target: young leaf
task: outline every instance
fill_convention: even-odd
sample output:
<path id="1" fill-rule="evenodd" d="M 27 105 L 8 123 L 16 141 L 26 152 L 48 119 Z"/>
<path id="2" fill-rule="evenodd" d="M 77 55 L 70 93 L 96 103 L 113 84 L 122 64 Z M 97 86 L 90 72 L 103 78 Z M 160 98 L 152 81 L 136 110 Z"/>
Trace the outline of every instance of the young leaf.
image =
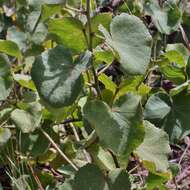
<path id="1" fill-rule="evenodd" d="M 124 13 L 120 14 L 122 15 L 117 16 L 113 19 L 111 23 L 110 30 L 111 36 L 101 25 L 100 29 L 103 33 L 106 39 L 106 42 L 119 54 L 121 66 L 123 69 L 125 73 L 135 75 L 141 74 L 145 74 L 146 71 L 150 60 L 151 52 L 151 36 L 148 31 L 148 30 L 143 23 L 138 17 Z"/>
<path id="2" fill-rule="evenodd" d="M 13 41 L 4 40 L 0 40 L 0 52 L 6 53 L 7 54 L 11 56 L 16 56 L 14 57 L 20 58 L 22 56 L 20 51 L 16 43 L 12 42 Z"/>
<path id="3" fill-rule="evenodd" d="M 99 30 L 98 29 L 98 28 L 100 24 L 107 29 L 108 29 L 112 19 L 112 14 L 110 13 L 103 13 L 99 14 L 95 16 L 91 19 L 92 32 L 95 34 L 101 35 L 99 34 L 101 34 Z M 93 47 L 96 47 L 98 44 L 102 42 L 102 39 L 98 38 L 94 35 L 93 38 Z"/>
<path id="4" fill-rule="evenodd" d="M 42 52 L 41 56 L 38 56 L 35 61 L 32 68 L 32 78 L 35 84 L 41 98 L 48 104 L 53 107 L 58 108 L 71 105 L 76 99 L 81 91 L 83 84 L 83 79 L 81 73 L 86 70 L 87 65 L 90 60 L 91 56 L 91 52 L 88 52 L 74 63 L 72 57 L 70 50 L 62 46 L 58 46 L 53 49 Z"/>
<path id="5" fill-rule="evenodd" d="M 128 94 L 121 97 L 117 100 L 112 108 L 111 108 L 105 103 L 101 101 L 96 100 L 88 102 L 84 107 L 83 111 L 85 119 L 89 121 L 95 128 L 95 130 L 103 146 L 110 149 L 117 154 L 122 156 L 126 159 L 133 150 L 139 146 L 142 142 L 144 138 L 144 130 L 142 120 L 142 113 L 141 102 L 140 104 L 141 99 L 139 96 L 132 94 Z"/>
<path id="6" fill-rule="evenodd" d="M 53 19 L 49 21 L 48 27 L 49 33 L 57 43 L 62 44 L 72 49 L 74 53 L 79 53 L 84 50 L 87 49 L 85 38 L 83 32 L 83 27 L 82 23 L 78 20 L 74 18 L 70 17 L 66 17 L 62 19 Z"/>

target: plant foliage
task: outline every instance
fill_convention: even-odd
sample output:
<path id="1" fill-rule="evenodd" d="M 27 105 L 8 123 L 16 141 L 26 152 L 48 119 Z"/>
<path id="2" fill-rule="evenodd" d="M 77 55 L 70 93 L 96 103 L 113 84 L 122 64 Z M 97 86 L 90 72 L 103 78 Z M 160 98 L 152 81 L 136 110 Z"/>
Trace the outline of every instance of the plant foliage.
<path id="1" fill-rule="evenodd" d="M 189 189 L 176 176 L 183 172 L 184 155 L 188 152 L 190 129 L 190 94 L 189 90 L 190 80 L 190 44 L 188 40 L 190 36 L 190 2 L 177 0 L 124 0 L 0 0 L 0 6 L 0 126 L 0 147 L 1 151 L 0 168 L 4 168 L 3 173 L 0 189 L 10 185 L 12 189 L 69 190 L 92 190 L 171 189 L 180 185 L 180 189 Z M 175 159 L 175 147 L 184 147 L 185 143 L 187 147 L 179 159 Z"/>

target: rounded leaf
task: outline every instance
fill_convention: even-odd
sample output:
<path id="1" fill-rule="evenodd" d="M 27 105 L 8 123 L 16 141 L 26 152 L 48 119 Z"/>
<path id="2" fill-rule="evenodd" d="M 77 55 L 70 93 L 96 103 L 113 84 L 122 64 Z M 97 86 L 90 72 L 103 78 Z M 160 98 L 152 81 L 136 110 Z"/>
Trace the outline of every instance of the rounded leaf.
<path id="1" fill-rule="evenodd" d="M 135 75 L 140 74 L 145 74 L 146 71 L 150 60 L 151 52 L 151 36 L 148 31 L 148 30 L 143 23 L 138 17 L 124 13 L 120 14 L 122 15 L 117 16 L 113 19 L 111 23 L 110 29 L 111 37 L 109 34 L 103 27 L 100 27 L 100 29 L 104 34 L 106 38 L 107 43 L 119 54 L 121 66 L 126 74 L 131 74 Z"/>
<path id="2" fill-rule="evenodd" d="M 75 101 L 79 94 L 82 88 L 83 84 L 83 79 L 81 73 L 85 70 L 88 63 L 90 59 L 91 55 L 89 52 L 82 57 L 74 63 L 72 59 L 71 52 L 66 48 L 62 46 L 58 46 L 53 49 L 48 50 L 42 53 L 42 55 L 37 57 L 33 65 L 32 70 L 32 78 L 38 91 L 40 96 L 44 102 L 50 105 L 50 106 L 58 108 L 71 105 Z"/>

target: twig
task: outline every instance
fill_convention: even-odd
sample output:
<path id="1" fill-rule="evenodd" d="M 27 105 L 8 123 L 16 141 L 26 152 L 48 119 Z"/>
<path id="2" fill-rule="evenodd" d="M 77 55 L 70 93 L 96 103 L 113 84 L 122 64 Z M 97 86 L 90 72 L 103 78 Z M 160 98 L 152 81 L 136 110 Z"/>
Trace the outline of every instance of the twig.
<path id="1" fill-rule="evenodd" d="M 139 166 L 140 168 L 140 164 L 137 164 L 136 166 L 129 171 L 128 170 L 128 174 L 132 174 L 134 171 L 138 169 Z"/>
<path id="2" fill-rule="evenodd" d="M 41 127 L 40 129 L 41 131 L 44 135 L 49 141 L 52 145 L 59 153 L 73 168 L 77 171 L 78 171 L 78 169 L 76 165 L 65 155 L 59 147 L 49 135 L 49 134 L 45 132 Z"/>
<path id="3" fill-rule="evenodd" d="M 29 163 L 28 165 L 35 180 L 40 190 L 44 190 L 44 189 L 38 177 L 35 173 L 33 168 Z"/>
<path id="4" fill-rule="evenodd" d="M 99 71 L 97 75 L 99 76 L 107 70 L 111 65 L 110 63 L 108 66 L 107 64 L 104 68 Z"/>
<path id="5" fill-rule="evenodd" d="M 180 28 L 179 26 L 182 36 L 182 37 L 188 50 L 190 51 L 190 44 L 187 36 L 182 26 L 180 24 Z"/>
<path id="6" fill-rule="evenodd" d="M 182 161 L 187 152 L 189 148 L 189 146 L 188 144 L 180 158 L 179 163 L 177 164 L 181 164 Z"/>

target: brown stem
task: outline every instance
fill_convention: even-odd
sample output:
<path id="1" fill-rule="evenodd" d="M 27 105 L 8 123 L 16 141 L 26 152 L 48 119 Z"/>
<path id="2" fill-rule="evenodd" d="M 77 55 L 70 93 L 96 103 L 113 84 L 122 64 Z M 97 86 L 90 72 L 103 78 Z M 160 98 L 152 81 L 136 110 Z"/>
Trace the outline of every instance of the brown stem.
<path id="1" fill-rule="evenodd" d="M 33 168 L 29 163 L 28 165 L 35 180 L 40 190 L 44 190 L 44 189 L 38 177 L 35 173 Z"/>
<path id="2" fill-rule="evenodd" d="M 40 128 L 42 133 L 44 134 L 44 135 L 49 141 L 52 145 L 58 152 L 63 158 L 64 159 L 77 171 L 78 171 L 78 169 L 76 165 L 65 155 L 59 147 L 53 140 L 49 135 L 49 134 L 45 132 L 42 128 Z"/>

